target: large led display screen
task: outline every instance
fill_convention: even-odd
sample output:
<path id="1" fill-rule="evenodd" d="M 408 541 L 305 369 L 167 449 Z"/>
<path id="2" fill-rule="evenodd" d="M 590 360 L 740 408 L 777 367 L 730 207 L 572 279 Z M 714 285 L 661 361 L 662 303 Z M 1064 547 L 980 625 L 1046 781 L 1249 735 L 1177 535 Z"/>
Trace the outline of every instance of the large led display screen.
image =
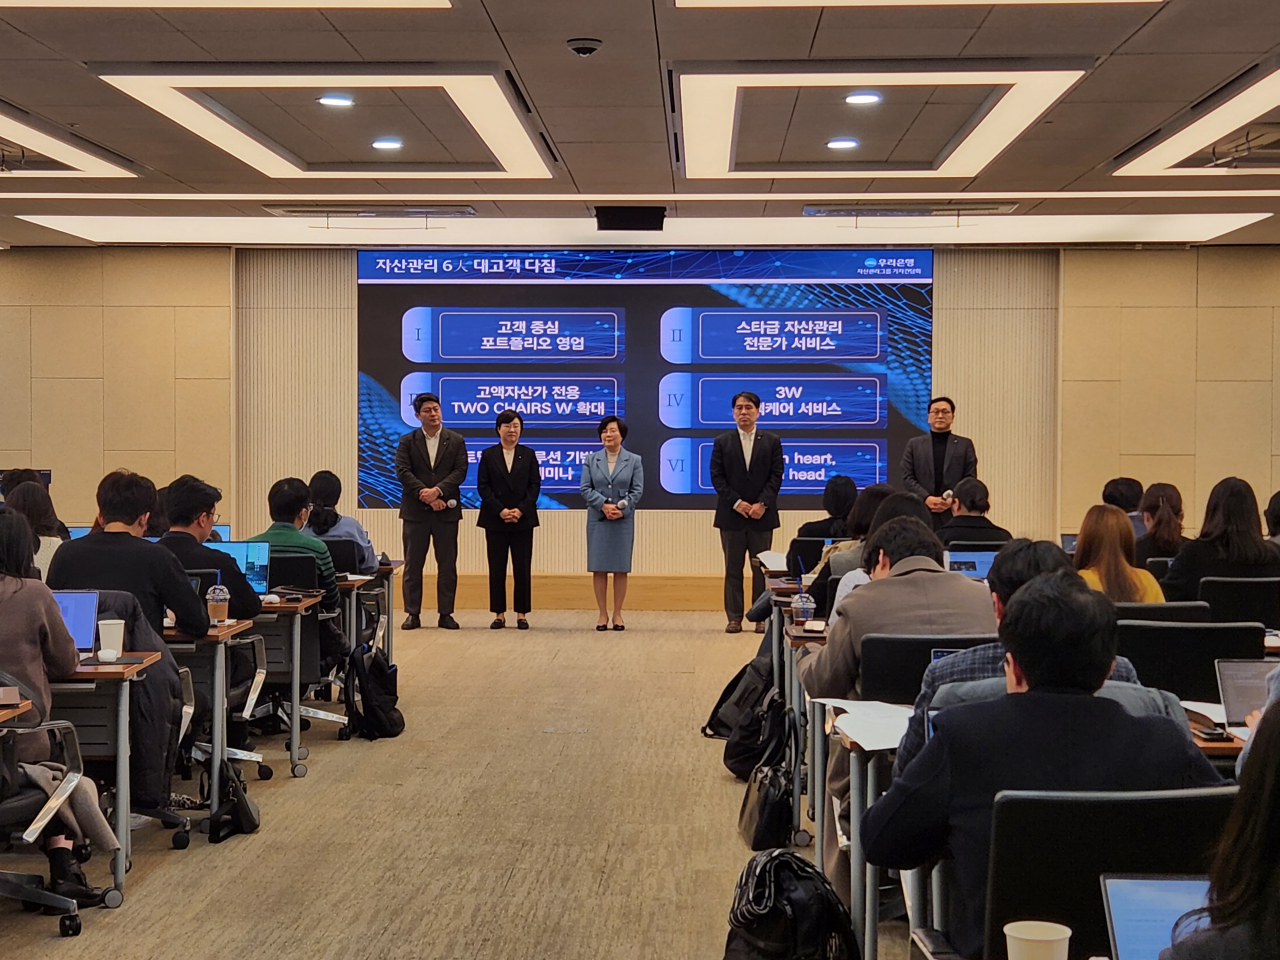
<path id="1" fill-rule="evenodd" d="M 709 509 L 715 505 L 708 464 L 715 435 L 734 428 L 731 398 L 742 389 L 761 396 L 759 427 L 782 435 L 786 460 L 781 507 L 817 508 L 826 480 L 837 473 L 852 476 L 861 488 L 874 482 L 898 482 L 897 467 L 906 440 L 923 431 L 931 381 L 932 255 L 930 251 L 818 250 L 643 250 L 443 251 L 373 250 L 359 252 L 359 498 L 362 508 L 397 507 L 401 493 L 393 466 L 398 437 L 418 425 L 410 404 L 415 394 L 430 391 L 440 396 L 445 424 L 466 436 L 471 469 L 461 495 L 465 506 L 478 506 L 474 473 L 481 449 L 497 442 L 493 427 L 497 412 L 515 408 L 525 422 L 522 442 L 536 452 L 542 466 L 542 508 L 577 508 L 581 462 L 599 446 L 595 427 L 606 414 L 622 417 L 629 427 L 626 447 L 644 458 L 644 508 Z"/>

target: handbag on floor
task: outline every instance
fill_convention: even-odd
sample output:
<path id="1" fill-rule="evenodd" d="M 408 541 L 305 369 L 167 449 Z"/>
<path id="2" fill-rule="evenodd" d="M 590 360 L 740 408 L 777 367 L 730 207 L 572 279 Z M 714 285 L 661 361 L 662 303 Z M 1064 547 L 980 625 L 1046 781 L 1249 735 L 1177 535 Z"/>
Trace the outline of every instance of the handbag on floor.
<path id="1" fill-rule="evenodd" d="M 743 870 L 737 884 L 729 917 L 730 928 L 726 943 L 724 960 L 858 960 L 860 953 L 853 935 L 849 914 L 829 881 L 814 865 L 791 851 L 777 849 L 755 854 Z"/>
<path id="2" fill-rule="evenodd" d="M 741 721 L 755 711 L 773 685 L 772 680 L 773 671 L 771 657 L 757 657 L 744 666 L 726 686 L 701 731 L 704 737 L 726 740 Z"/>
<path id="3" fill-rule="evenodd" d="M 758 706 L 743 715 L 725 742 L 724 761 L 726 768 L 740 780 L 747 781 L 755 767 L 780 763 L 786 750 L 788 729 L 785 699 L 779 691 L 770 687 Z"/>
<path id="4" fill-rule="evenodd" d="M 747 784 L 739 817 L 739 833 L 752 851 L 761 851 L 790 845 L 792 823 L 792 799 L 790 771 L 786 765 L 762 766 L 754 770 Z"/>
<path id="5" fill-rule="evenodd" d="M 237 834 L 248 834 L 256 832 L 261 824 L 260 810 L 255 802 L 248 797 L 247 790 L 241 771 L 228 761 L 222 760 L 221 765 L 222 797 L 210 802 L 209 843 L 219 843 Z"/>

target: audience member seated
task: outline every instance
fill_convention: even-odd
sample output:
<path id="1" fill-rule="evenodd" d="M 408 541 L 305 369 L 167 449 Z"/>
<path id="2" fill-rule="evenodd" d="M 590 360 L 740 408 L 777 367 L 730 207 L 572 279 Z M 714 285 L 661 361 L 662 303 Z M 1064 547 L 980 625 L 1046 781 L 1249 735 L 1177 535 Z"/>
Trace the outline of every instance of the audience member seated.
<path id="1" fill-rule="evenodd" d="M 0 670 L 16 679 L 32 699 L 32 709 L 16 718 L 18 723 L 34 725 L 48 720 L 51 702 L 49 681 L 71 679 L 79 662 L 75 644 L 64 623 L 56 600 L 45 584 L 26 578 L 33 562 L 31 531 L 22 513 L 0 505 Z M 82 906 L 96 905 L 102 901 L 102 891 L 92 887 L 72 855 L 72 833 L 55 818 L 43 834 L 53 893 L 74 898 Z M 23 763 L 39 763 L 49 759 L 49 739 L 45 733 L 29 733 L 17 737 L 17 760 Z"/>
<path id="2" fill-rule="evenodd" d="M 173 481 L 167 489 L 168 530 L 158 542 L 173 554 L 185 570 L 217 570 L 220 574 L 220 582 L 230 593 L 228 614 L 231 619 L 243 620 L 252 619 L 261 612 L 262 602 L 231 555 L 204 546 L 218 520 L 216 508 L 222 497 L 221 491 L 191 475 L 185 475 Z"/>
<path id="3" fill-rule="evenodd" d="M 1126 513 L 1133 526 L 1135 538 L 1145 535 L 1146 529 L 1139 509 L 1143 492 L 1143 485 L 1135 478 L 1115 478 L 1105 484 L 1102 494 L 1102 500 L 1104 504 L 1118 507 Z"/>
<path id="4" fill-rule="evenodd" d="M 994 642 L 949 655 L 929 665 L 925 672 L 907 729 L 897 749 L 893 773 L 898 777 L 925 745 L 928 712 L 939 689 L 946 685 L 1004 677 L 1005 651 L 1002 643 Z M 1001 620 L 1012 597 L 1019 588 L 1040 574 L 1073 569 L 1071 558 L 1054 542 L 1016 539 L 1001 547 L 988 572 L 987 581 L 997 623 Z M 1135 669 L 1125 657 L 1118 657 L 1108 680 L 1132 684 L 1139 683 Z"/>
<path id="5" fill-rule="evenodd" d="M 904 492 L 896 492 L 885 498 L 877 509 L 869 527 L 867 541 L 888 521 L 901 517 L 914 517 L 931 526 L 933 521 L 933 516 L 922 500 L 913 494 Z M 840 578 L 831 608 L 831 615 L 854 588 L 870 582 L 872 565 L 868 564 L 864 547 L 862 554 L 863 561 L 860 567 L 847 572 Z"/>
<path id="6" fill-rule="evenodd" d="M 857 496 L 846 520 L 845 529 L 850 541 L 828 558 L 828 567 L 831 578 L 837 580 L 853 570 L 861 569 L 863 549 L 866 539 L 870 532 L 870 525 L 880 505 L 896 491 L 890 484 L 874 484 L 863 489 Z"/>
<path id="7" fill-rule="evenodd" d="M 1280 957 L 1280 710 L 1269 709 L 1252 736 L 1256 761 L 1246 767 L 1240 780 L 1240 787 L 1209 872 L 1210 884 L 1207 908 L 1180 920 L 1174 930 L 1174 944 L 1160 953 L 1159 960 L 1249 960 Z M 1208 928 L 1187 932 L 1202 925 L 1207 919 Z"/>
<path id="8" fill-rule="evenodd" d="M 1147 569 L 1147 560 L 1153 558 L 1173 558 L 1189 539 L 1182 535 L 1184 514 L 1181 493 L 1175 485 L 1164 483 L 1153 483 L 1144 493 L 1139 508 L 1147 532 L 1135 541 L 1135 565 L 1142 569 Z"/>
<path id="9" fill-rule="evenodd" d="M 341 601 L 330 553 L 322 539 L 301 533 L 311 516 L 311 504 L 309 488 L 300 478 L 285 478 L 274 483 L 268 494 L 269 513 L 273 522 L 266 531 L 249 539 L 256 542 L 270 543 L 270 555 L 310 555 L 316 560 L 317 584 L 324 592 L 319 608 L 326 612 L 338 611 Z"/>
<path id="10" fill-rule="evenodd" d="M 871 572 L 871 582 L 850 594 L 834 612 L 825 646 L 810 644 L 800 650 L 799 677 L 809 697 L 860 698 L 860 655 L 862 636 L 875 633 L 904 634 L 977 634 L 994 632 L 996 625 L 989 595 L 980 582 L 942 569 L 942 545 L 925 521 L 913 516 L 888 520 L 867 540 L 864 561 Z M 827 821 L 822 854 L 826 872 L 847 906 L 850 898 L 848 858 L 838 848 L 830 807 L 823 811 Z M 833 749 L 827 768 L 828 789 L 844 809 L 849 793 L 849 759 L 847 751 Z M 923 510 L 923 501 L 905 493 L 915 501 Z"/>
<path id="11" fill-rule="evenodd" d="M 1171 601 L 1196 600 L 1199 596 L 1199 582 L 1203 577 L 1261 578 L 1280 577 L 1280 546 L 1265 539 L 1262 534 L 1256 497 L 1250 485 L 1242 479 L 1231 477 L 1222 480 L 1213 488 L 1209 496 L 1199 537 L 1184 544 L 1170 565 L 1169 571 L 1161 584 L 1165 595 Z"/>
<path id="12" fill-rule="evenodd" d="M 861 820 L 860 838 L 869 863 L 904 870 L 926 865 L 949 849 L 955 860 L 957 906 L 947 926 L 951 941 L 963 957 L 979 957 L 982 951 L 992 811 L 995 795 L 1002 790 L 1156 790 L 1220 785 L 1222 779 L 1185 733 L 1166 717 L 1130 716 L 1116 701 L 1093 696 L 1111 671 L 1117 648 L 1116 613 L 1111 601 L 1068 571 L 1038 575 L 1012 597 L 998 629 L 1006 651 L 1007 695 L 996 700 L 952 707 L 935 715 L 931 740 Z"/>
<path id="13" fill-rule="evenodd" d="M 1267 529 L 1267 536 L 1272 542 L 1280 543 L 1280 490 L 1272 495 L 1264 512 L 1264 517 Z"/>
<path id="14" fill-rule="evenodd" d="M 10 469 L 0 475 L 0 497 L 7 501 L 8 497 L 21 484 L 27 482 L 34 482 L 44 487 L 43 479 L 37 470 L 25 468 L 21 469 Z M 70 539 L 70 533 L 65 524 L 59 519 L 57 523 L 59 531 L 58 536 L 64 541 Z"/>
<path id="15" fill-rule="evenodd" d="M 798 538 L 840 538 L 846 536 L 846 521 L 859 495 L 856 483 L 852 478 L 842 475 L 834 475 L 827 482 L 824 489 L 822 505 L 828 516 L 820 520 L 810 521 L 801 525 L 797 533 Z"/>
<path id="16" fill-rule="evenodd" d="M 7 495 L 5 505 L 24 516 L 36 538 L 36 547 L 34 563 L 43 579 L 48 569 L 54 553 L 61 545 L 63 540 L 59 532 L 60 522 L 57 517 L 50 496 L 42 484 L 25 480 Z"/>
<path id="17" fill-rule="evenodd" d="M 937 533 L 945 547 L 955 542 L 1005 543 L 1013 538 L 1009 531 L 996 525 L 985 516 L 990 509 L 989 492 L 985 484 L 976 478 L 969 477 L 961 480 L 954 489 L 951 509 L 953 516 Z"/>
<path id="18" fill-rule="evenodd" d="M 1074 563 L 1080 575 L 1092 589 L 1102 592 L 1114 602 L 1163 603 L 1165 598 L 1159 584 L 1151 573 L 1135 566 L 1135 540 L 1132 526 L 1122 509 L 1108 505 L 1095 505 L 1089 509 L 1080 528 L 1074 556 Z"/>
<path id="19" fill-rule="evenodd" d="M 103 530 L 63 544 L 55 554 L 45 580 L 54 590 L 118 590 L 134 594 L 152 631 L 163 636 L 166 608 L 174 613 L 176 629 L 189 636 L 205 636 L 209 627 L 207 605 L 191 587 L 190 581 L 176 557 L 167 549 L 142 539 L 157 493 L 151 480 L 123 469 L 104 476 L 97 489 L 98 518 Z"/>
<path id="20" fill-rule="evenodd" d="M 369 575 L 375 573 L 378 567 L 377 556 L 366 529 L 355 518 L 340 515 L 335 509 L 342 493 L 341 480 L 333 473 L 323 469 L 312 477 L 309 486 L 312 509 L 307 525 L 301 530 L 303 534 L 322 539 L 348 539 L 357 543 L 358 557 L 358 574 Z"/>

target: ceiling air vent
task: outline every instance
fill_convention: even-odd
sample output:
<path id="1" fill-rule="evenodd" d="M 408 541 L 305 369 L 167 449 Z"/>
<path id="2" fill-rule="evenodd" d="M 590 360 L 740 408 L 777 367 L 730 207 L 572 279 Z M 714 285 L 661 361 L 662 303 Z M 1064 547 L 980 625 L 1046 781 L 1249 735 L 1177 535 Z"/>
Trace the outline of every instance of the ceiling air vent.
<path id="1" fill-rule="evenodd" d="M 434 219 L 478 216 L 476 210 L 471 205 L 422 205 L 418 206 L 379 204 L 264 204 L 263 209 L 275 216 L 283 217 L 328 218 L 395 218 Z"/>
<path id="2" fill-rule="evenodd" d="M 840 204 L 806 205 L 803 209 L 803 216 L 824 217 L 896 217 L 969 216 L 1010 214 L 1016 211 L 1018 204 L 1013 202 L 1003 203 L 965 203 L 907 202 L 881 203 L 866 202 Z"/>

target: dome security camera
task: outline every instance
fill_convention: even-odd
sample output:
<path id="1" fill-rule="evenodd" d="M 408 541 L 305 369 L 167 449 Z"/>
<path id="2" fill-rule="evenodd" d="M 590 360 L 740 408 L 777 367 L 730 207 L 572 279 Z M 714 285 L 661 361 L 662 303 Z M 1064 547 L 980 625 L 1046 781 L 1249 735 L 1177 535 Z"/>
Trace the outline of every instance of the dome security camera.
<path id="1" fill-rule="evenodd" d="M 586 58 L 591 56 L 602 47 L 602 41 L 594 38 L 575 38 L 566 41 L 566 44 L 573 53 L 582 58 Z"/>

